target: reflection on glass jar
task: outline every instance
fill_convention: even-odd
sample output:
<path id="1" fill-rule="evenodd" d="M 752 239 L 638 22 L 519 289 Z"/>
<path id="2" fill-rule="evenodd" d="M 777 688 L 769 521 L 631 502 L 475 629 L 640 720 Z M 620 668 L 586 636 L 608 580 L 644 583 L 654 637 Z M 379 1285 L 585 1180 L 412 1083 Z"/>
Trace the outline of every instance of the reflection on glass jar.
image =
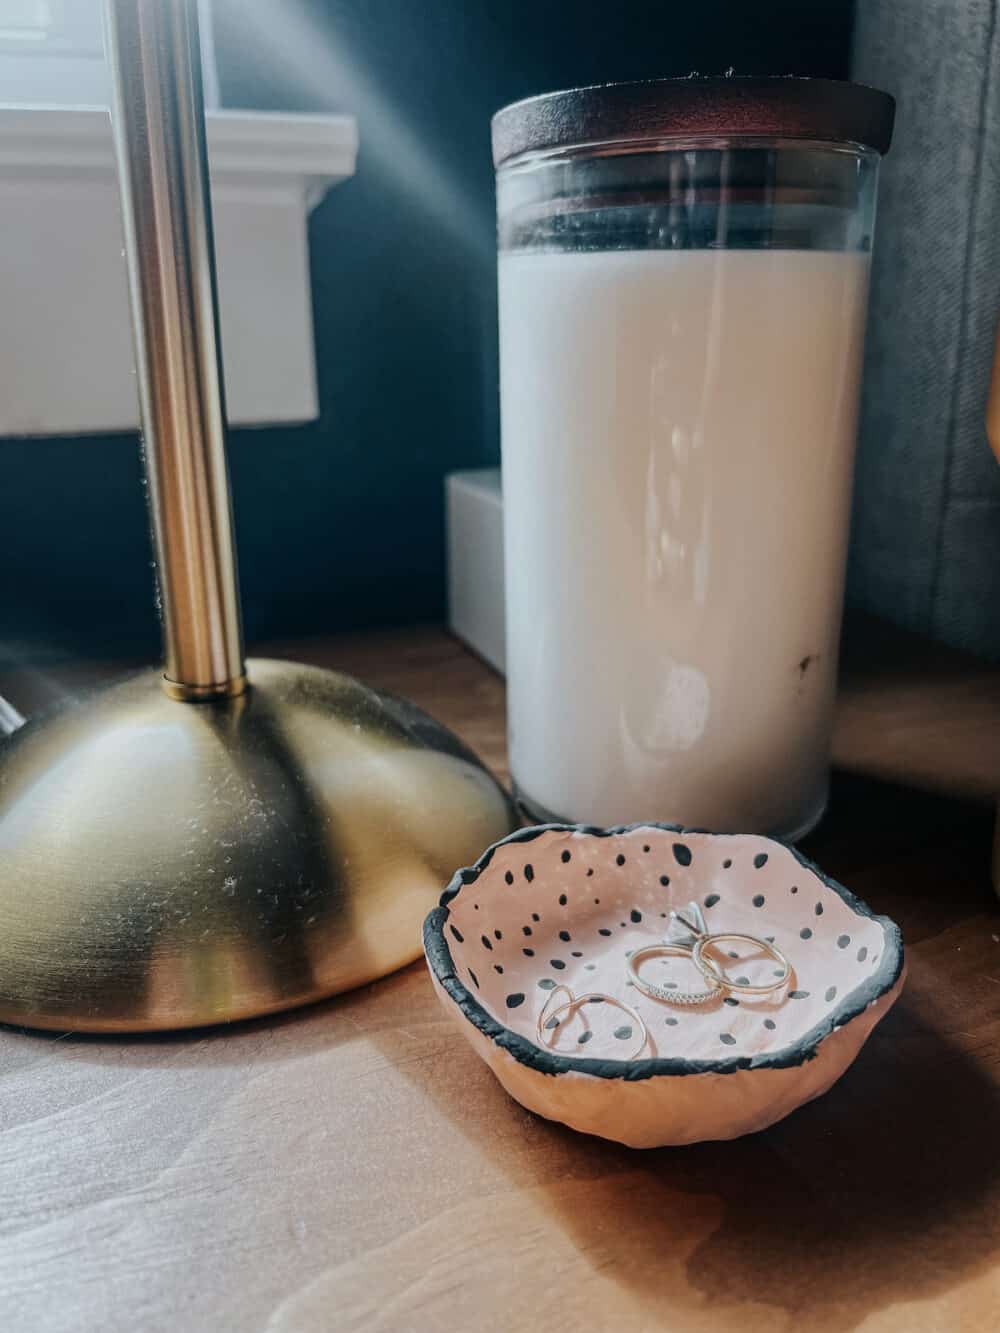
<path id="1" fill-rule="evenodd" d="M 675 82 L 640 86 L 648 126 L 651 89 L 661 89 L 654 145 L 629 125 L 626 90 L 618 89 L 616 133 L 604 142 L 522 148 L 498 168 L 501 371 L 511 764 L 520 799 L 533 815 L 604 824 L 652 819 L 799 836 L 819 818 L 825 804 L 861 358 L 879 151 L 888 144 L 824 142 L 824 87 L 857 94 L 859 122 L 884 95 L 846 85 L 816 85 L 815 140 L 719 134 L 717 107 L 710 140 L 668 136 Z M 504 117 L 536 115 L 542 139 L 552 128 L 536 101 L 499 113 L 494 140 L 503 143 Z M 586 100 L 609 95 L 601 89 L 568 95 L 590 124 Z"/>

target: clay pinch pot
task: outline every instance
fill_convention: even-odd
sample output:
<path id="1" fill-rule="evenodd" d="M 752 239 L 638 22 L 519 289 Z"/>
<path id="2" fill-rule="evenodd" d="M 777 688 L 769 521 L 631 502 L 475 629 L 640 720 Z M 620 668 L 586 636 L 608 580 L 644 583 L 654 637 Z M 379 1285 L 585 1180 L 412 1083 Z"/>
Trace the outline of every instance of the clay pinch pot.
<path id="1" fill-rule="evenodd" d="M 714 834 L 664 825 L 638 825 L 607 830 L 551 824 L 519 831 L 486 851 L 474 867 L 459 871 L 424 925 L 424 948 L 440 1002 L 510 1094 L 530 1111 L 635 1148 L 732 1138 L 764 1128 L 832 1087 L 901 992 L 905 973 L 900 930 L 789 847 L 764 836 Z M 787 985 L 765 996 L 725 991 L 705 1005 L 666 1004 L 641 993 L 628 977 L 628 954 L 664 940 L 670 911 L 697 901 L 711 932 L 741 932 L 774 942 L 794 969 Z M 543 1005 L 558 985 L 578 996 L 596 990 L 622 1001 L 640 1015 L 648 1031 L 647 1045 L 636 1055 L 635 1026 L 617 1005 L 584 1003 L 553 1031 L 537 1031 Z M 757 983 L 776 974 L 775 961 L 754 945 L 716 945 L 725 975 Z M 640 976 L 683 990 L 696 989 L 701 979 L 690 958 L 675 956 L 643 962 Z"/>

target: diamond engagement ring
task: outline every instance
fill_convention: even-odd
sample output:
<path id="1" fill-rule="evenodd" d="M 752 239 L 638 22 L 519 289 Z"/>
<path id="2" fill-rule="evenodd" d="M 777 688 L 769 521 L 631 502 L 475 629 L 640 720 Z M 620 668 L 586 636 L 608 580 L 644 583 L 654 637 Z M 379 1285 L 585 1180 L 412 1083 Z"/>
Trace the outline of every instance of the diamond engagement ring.
<path id="1" fill-rule="evenodd" d="M 693 900 L 681 911 L 671 911 L 667 936 L 663 943 L 646 947 L 633 952 L 628 961 L 628 973 L 635 986 L 647 996 L 669 1004 L 698 1005 L 717 999 L 723 991 L 749 995 L 766 995 L 782 988 L 791 979 L 792 967 L 786 956 L 773 943 L 742 932 L 709 932 L 700 908 Z M 716 960 L 706 954 L 707 950 L 724 942 L 738 942 L 750 944 L 779 965 L 781 970 L 776 979 L 760 984 L 730 979 Z M 689 958 L 709 984 L 708 990 L 684 991 L 672 984 L 660 985 L 642 977 L 639 970 L 641 963 L 652 957 L 681 956 Z"/>
<path id="2" fill-rule="evenodd" d="M 653 957 L 676 956 L 692 959 L 693 955 L 691 947 L 683 944 L 670 942 L 635 950 L 628 960 L 628 973 L 636 988 L 651 998 L 674 1005 L 700 1005 L 721 997 L 726 982 L 711 978 L 711 988 L 693 991 L 682 990 L 674 984 L 661 985 L 641 976 L 639 969 L 643 962 Z"/>

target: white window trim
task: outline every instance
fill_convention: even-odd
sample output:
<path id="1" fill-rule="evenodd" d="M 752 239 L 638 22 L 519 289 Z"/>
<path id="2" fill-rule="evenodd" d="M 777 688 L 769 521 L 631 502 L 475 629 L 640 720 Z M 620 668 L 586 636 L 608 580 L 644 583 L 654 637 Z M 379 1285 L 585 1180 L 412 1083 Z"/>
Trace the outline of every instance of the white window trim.
<path id="1" fill-rule="evenodd" d="M 96 107 L 54 108 L 0 105 L 0 295 L 5 315 L 0 327 L 0 435 L 91 433 L 133 428 L 138 425 L 113 147 L 108 111 Z M 356 120 L 348 115 L 300 115 L 218 111 L 207 115 L 207 133 L 215 222 L 227 404 L 233 424 L 265 424 L 311 420 L 318 414 L 311 315 L 306 218 L 330 188 L 354 174 L 358 144 Z"/>

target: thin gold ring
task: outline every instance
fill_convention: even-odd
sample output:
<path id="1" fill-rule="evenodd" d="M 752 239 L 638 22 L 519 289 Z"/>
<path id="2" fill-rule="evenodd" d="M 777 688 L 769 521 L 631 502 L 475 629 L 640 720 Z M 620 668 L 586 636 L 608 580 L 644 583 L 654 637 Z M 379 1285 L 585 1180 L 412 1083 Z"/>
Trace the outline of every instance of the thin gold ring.
<path id="1" fill-rule="evenodd" d="M 545 1034 L 549 1032 L 555 1033 L 562 1023 L 561 1015 L 567 1011 L 575 1010 L 589 1002 L 601 1002 L 610 1004 L 628 1015 L 638 1027 L 638 1043 L 633 1052 L 622 1058 L 633 1061 L 642 1051 L 648 1042 L 648 1031 L 644 1021 L 637 1011 L 625 1002 L 605 993 L 592 992 L 576 997 L 567 985 L 560 984 L 550 991 L 536 1022 L 536 1032 L 539 1044 L 553 1052 L 553 1044 Z M 584 1053 L 555 1051 L 556 1054 L 564 1055 L 568 1058 L 590 1058 Z M 552 1000 L 561 992 L 569 998 L 551 1010 Z"/>
<path id="2" fill-rule="evenodd" d="M 792 972 L 791 964 L 783 952 L 773 944 L 752 935 L 736 932 L 719 932 L 697 938 L 691 950 L 691 958 L 703 976 L 728 990 L 748 995 L 765 995 L 782 988 L 790 980 Z M 704 950 L 710 945 L 716 945 L 721 942 L 740 942 L 753 944 L 782 967 L 783 973 L 781 977 L 764 984 L 753 984 L 732 980 L 713 959 L 704 957 Z"/>
<path id="3" fill-rule="evenodd" d="M 692 948 L 686 944 L 662 943 L 637 950 L 628 958 L 628 972 L 637 989 L 651 998 L 673 1005 L 700 1005 L 718 998 L 723 987 L 729 985 L 728 980 L 708 977 L 712 984 L 710 989 L 699 991 L 684 991 L 674 987 L 663 986 L 642 977 L 639 971 L 640 964 L 650 958 L 662 956 L 679 956 L 692 959 Z M 702 967 L 702 975 L 707 975 Z"/>

